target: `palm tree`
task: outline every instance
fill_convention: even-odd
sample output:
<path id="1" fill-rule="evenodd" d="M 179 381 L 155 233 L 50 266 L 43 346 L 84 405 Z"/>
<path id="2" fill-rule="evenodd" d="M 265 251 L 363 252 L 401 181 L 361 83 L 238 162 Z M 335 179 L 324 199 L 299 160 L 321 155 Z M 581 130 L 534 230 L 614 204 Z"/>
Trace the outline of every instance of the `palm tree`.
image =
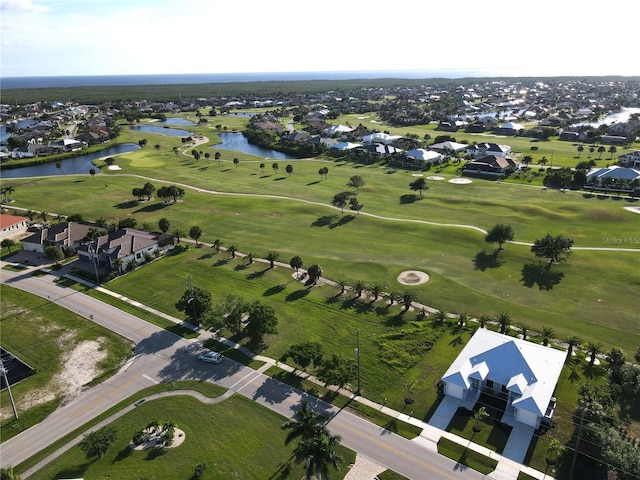
<path id="1" fill-rule="evenodd" d="M 118 274 L 122 273 L 123 261 L 121 258 L 117 258 L 113 260 L 113 265 L 114 267 L 118 273 Z"/>
<path id="2" fill-rule="evenodd" d="M 512 322 L 509 314 L 505 311 L 501 312 L 496 316 L 496 320 L 500 326 L 500 333 L 502 334 L 506 334 L 507 330 L 511 325 Z"/>
<path id="3" fill-rule="evenodd" d="M 303 260 L 299 256 L 296 256 L 292 257 L 289 263 L 290 267 L 296 270 L 296 276 L 298 276 L 299 268 L 302 268 L 303 264 Z"/>
<path id="4" fill-rule="evenodd" d="M 613 159 L 614 154 L 617 152 L 617 148 L 613 145 L 609 147 L 608 151 L 610 154 L 610 159 Z"/>
<path id="5" fill-rule="evenodd" d="M 289 444 L 294 440 L 300 439 L 303 440 L 312 438 L 326 431 L 325 423 L 329 419 L 324 415 L 311 410 L 306 399 L 302 399 L 301 405 L 292 418 L 283 424 L 281 428 L 289 431 L 285 439 L 285 445 Z"/>
<path id="6" fill-rule="evenodd" d="M 231 254 L 231 258 L 234 259 L 235 259 L 236 254 L 237 250 L 236 246 L 232 244 L 227 248 L 227 252 Z"/>
<path id="7" fill-rule="evenodd" d="M 600 160 L 602 155 L 606 150 L 607 149 L 603 146 L 599 146 L 597 150 L 599 154 L 599 158 L 598 159 Z"/>
<path id="8" fill-rule="evenodd" d="M 181 242 L 181 237 L 182 239 L 185 235 L 186 237 L 186 232 L 184 230 L 177 228 L 172 231 L 172 235 L 175 237 L 178 244 Z"/>
<path id="9" fill-rule="evenodd" d="M 265 257 L 270 263 L 270 268 L 274 269 L 275 263 L 279 258 L 279 253 L 271 250 L 272 251 L 268 251 Z"/>
<path id="10" fill-rule="evenodd" d="M 578 158 L 580 158 L 583 151 L 584 151 L 584 147 L 581 145 L 580 144 L 577 148 L 578 154 Z"/>
<path id="11" fill-rule="evenodd" d="M 342 460 L 334 449 L 339 443 L 340 437 L 331 435 L 326 428 L 327 417 L 310 409 L 305 398 L 301 403 L 301 408 L 295 413 L 293 418 L 283 424 L 281 428 L 289 431 L 285 439 L 285 446 L 295 440 L 299 440 L 294 452 L 294 456 L 296 463 L 306 462 L 306 478 L 310 479 L 314 471 L 320 480 L 323 474 L 328 476 L 328 469 L 329 465 L 336 468 Z"/>
<path id="12" fill-rule="evenodd" d="M 335 447 L 340 444 L 341 437 L 335 435 L 331 435 L 327 433 L 319 436 L 309 441 L 300 442 L 294 453 L 294 458 L 298 464 L 306 460 L 307 466 L 306 478 L 310 480 L 315 472 L 318 480 L 322 480 L 323 475 L 329 478 L 329 465 L 337 470 L 344 459 L 336 452 Z"/>
<path id="13" fill-rule="evenodd" d="M 199 247 L 199 239 L 203 233 L 200 227 L 198 226 L 192 226 L 189 231 L 189 236 L 195 240 L 196 242 L 196 247 Z"/>
<path id="14" fill-rule="evenodd" d="M 486 326 L 490 321 L 490 317 L 487 315 L 481 315 L 478 319 L 480 324 L 480 328 L 486 328 Z"/>
<path id="15" fill-rule="evenodd" d="M 215 239 L 212 245 L 212 246 L 215 250 L 217 254 L 218 253 L 220 252 L 221 245 L 224 243 L 219 239 Z"/>
<path id="16" fill-rule="evenodd" d="M 261 173 L 264 173 L 265 164 L 264 163 L 260 163 L 259 168 L 261 169 Z"/>
<path id="17" fill-rule="evenodd" d="M 374 284 L 369 285 L 368 289 L 369 293 L 373 296 L 373 302 L 377 301 L 380 296 L 383 292 L 384 288 L 382 284 L 376 283 L 372 283 Z"/>
<path id="18" fill-rule="evenodd" d="M 542 330 L 541 334 L 542 340 L 544 346 L 548 346 L 550 340 L 554 337 L 554 333 L 551 327 L 543 327 Z"/>
<path id="19" fill-rule="evenodd" d="M 482 406 L 477 410 L 474 414 L 475 423 L 472 428 L 474 434 L 479 433 L 481 430 L 479 423 L 489 416 L 489 414 L 486 409 L 486 407 Z"/>
<path id="20" fill-rule="evenodd" d="M 587 352 L 588 352 L 590 356 L 589 365 L 593 366 L 597 357 L 597 356 L 600 352 L 602 347 L 602 344 L 598 342 L 592 342 L 594 341 L 587 343 Z"/>
<path id="21" fill-rule="evenodd" d="M 458 326 L 463 326 L 467 324 L 470 321 L 471 317 L 469 314 L 465 313 L 461 313 L 458 318 Z"/>
<path id="22" fill-rule="evenodd" d="M 448 318 L 447 314 L 445 311 L 441 310 L 437 312 L 434 318 L 436 321 L 442 324 L 444 324 L 447 322 Z"/>
<path id="23" fill-rule="evenodd" d="M 410 291 L 404 291 L 402 294 L 402 303 L 403 301 L 405 311 L 408 311 L 416 297 L 415 293 Z"/>
<path id="24" fill-rule="evenodd" d="M 564 449 L 564 447 L 559 440 L 553 438 L 550 443 L 547 449 L 547 455 L 545 459 L 547 465 L 546 466 L 544 474 L 546 478 L 546 475 L 548 468 L 556 463 L 557 459 Z"/>
<path id="25" fill-rule="evenodd" d="M 307 272 L 309 276 L 309 281 L 313 284 L 315 285 L 317 281 L 322 275 L 322 270 L 321 266 L 317 264 L 313 264 L 308 268 Z"/>
<path id="26" fill-rule="evenodd" d="M 342 279 L 339 279 L 335 281 L 335 288 L 340 290 L 339 296 L 340 295 L 344 294 L 346 287 L 347 289 L 348 283 L 346 280 Z"/>
<path id="27" fill-rule="evenodd" d="M 351 288 L 357 294 L 356 297 L 357 298 L 361 297 L 363 291 L 365 290 L 366 286 L 365 282 L 361 280 L 357 280 L 352 283 Z"/>
<path id="28" fill-rule="evenodd" d="M 580 346 L 580 341 L 579 337 L 575 336 L 571 336 L 573 337 L 569 337 L 566 341 L 568 345 L 568 347 L 566 361 L 567 362 L 570 360 L 573 354 L 574 349 L 575 349 Z"/>
<path id="29" fill-rule="evenodd" d="M 522 339 L 525 340 L 527 339 L 528 332 L 529 328 L 527 324 L 522 324 L 520 328 L 521 328 Z"/>
<path id="30" fill-rule="evenodd" d="M 220 165 L 221 163 L 221 154 L 220 152 L 216 152 L 214 155 L 215 160 L 217 160 Z"/>

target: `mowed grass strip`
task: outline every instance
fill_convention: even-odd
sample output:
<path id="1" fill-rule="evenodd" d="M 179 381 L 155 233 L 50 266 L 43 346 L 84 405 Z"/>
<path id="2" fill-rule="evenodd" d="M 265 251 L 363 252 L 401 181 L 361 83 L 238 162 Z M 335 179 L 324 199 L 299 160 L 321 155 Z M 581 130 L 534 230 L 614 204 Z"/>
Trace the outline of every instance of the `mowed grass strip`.
<path id="1" fill-rule="evenodd" d="M 296 465 L 291 459 L 294 445 L 285 446 L 284 442 L 287 432 L 280 428 L 285 418 L 237 394 L 220 403 L 211 405 L 203 404 L 194 398 L 180 396 L 146 402 L 113 423 L 118 435 L 116 441 L 102 458 L 87 460 L 77 446 L 32 476 L 33 479 L 68 478 L 74 477 L 123 479 L 140 478 L 166 479 L 189 478 L 197 464 L 206 463 L 205 478 L 285 478 L 298 479 L 304 477 L 304 465 Z M 179 447 L 161 450 L 132 451 L 128 445 L 134 433 L 143 428 L 152 420 L 175 422 L 176 426 L 185 432 L 185 441 Z M 355 458 L 355 453 L 340 445 L 337 450 L 345 460 L 339 471 L 333 472 L 336 478 L 342 478 Z"/>

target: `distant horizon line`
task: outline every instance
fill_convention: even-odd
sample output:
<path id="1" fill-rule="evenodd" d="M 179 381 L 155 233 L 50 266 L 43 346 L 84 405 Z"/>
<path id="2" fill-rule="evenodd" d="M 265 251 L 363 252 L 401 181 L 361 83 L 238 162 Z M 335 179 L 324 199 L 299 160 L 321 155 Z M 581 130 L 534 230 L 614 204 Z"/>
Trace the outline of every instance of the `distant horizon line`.
<path id="1" fill-rule="evenodd" d="M 640 75 L 589 75 L 585 74 L 563 75 L 544 75 L 516 74 L 512 72 L 505 74 L 478 69 L 452 69 L 412 70 L 408 69 L 382 70 L 341 70 L 282 72 L 236 72 L 214 73 L 163 73 L 123 74 L 41 75 L 21 76 L 0 76 L 0 90 L 8 90 L 24 88 L 44 88 L 94 86 L 124 86 L 143 85 L 217 83 L 285 81 L 398 79 L 410 80 L 431 79 L 449 79 L 447 80 L 482 78 L 604 78 L 640 78 Z"/>

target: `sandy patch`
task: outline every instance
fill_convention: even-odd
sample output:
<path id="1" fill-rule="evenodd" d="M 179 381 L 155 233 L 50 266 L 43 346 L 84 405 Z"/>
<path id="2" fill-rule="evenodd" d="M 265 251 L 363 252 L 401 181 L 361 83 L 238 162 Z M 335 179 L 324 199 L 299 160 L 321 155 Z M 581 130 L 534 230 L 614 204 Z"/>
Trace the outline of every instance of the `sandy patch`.
<path id="1" fill-rule="evenodd" d="M 630 211 L 634 213 L 640 214 L 640 207 L 624 207 L 625 210 Z"/>
<path id="2" fill-rule="evenodd" d="M 102 338 L 95 340 L 85 341 L 73 346 L 73 334 L 60 336 L 58 342 L 61 346 L 67 346 L 69 350 L 62 360 L 63 364 L 62 371 L 54 376 L 45 388 L 30 390 L 22 399 L 16 399 L 17 406 L 20 411 L 51 401 L 60 396 L 64 397 L 63 403 L 71 400 L 79 395 L 82 391 L 83 386 L 90 382 L 103 372 L 96 365 L 107 356 L 107 351 L 101 349 Z M 0 420 L 4 421 L 14 415 L 9 405 L 4 405 L 0 411 Z"/>
<path id="3" fill-rule="evenodd" d="M 429 281 L 429 276 L 426 272 L 411 270 L 402 272 L 397 278 L 398 282 L 404 285 L 418 285 Z"/>
<path id="4" fill-rule="evenodd" d="M 64 356 L 63 360 L 64 364 L 62 372 L 54 376 L 54 380 L 62 386 L 64 390 L 65 400 L 69 400 L 76 397 L 81 393 L 82 387 L 98 376 L 101 372 L 97 365 L 101 361 L 107 357 L 107 351 L 101 349 L 102 338 L 97 340 L 85 341 L 75 346 L 76 347 Z"/>
<path id="5" fill-rule="evenodd" d="M 428 176 L 427 179 L 430 180 L 437 181 L 441 181 L 445 179 L 445 177 L 432 175 L 433 176 Z"/>
<path id="6" fill-rule="evenodd" d="M 121 167 L 117 165 L 110 165 L 109 167 L 108 165 L 108 170 L 121 170 Z"/>
<path id="7" fill-rule="evenodd" d="M 414 177 L 423 177 L 424 175 L 420 173 L 416 173 L 411 175 Z"/>
<path id="8" fill-rule="evenodd" d="M 465 178 L 456 178 L 449 180 L 449 183 L 458 184 L 468 184 L 472 183 L 472 180 Z"/>

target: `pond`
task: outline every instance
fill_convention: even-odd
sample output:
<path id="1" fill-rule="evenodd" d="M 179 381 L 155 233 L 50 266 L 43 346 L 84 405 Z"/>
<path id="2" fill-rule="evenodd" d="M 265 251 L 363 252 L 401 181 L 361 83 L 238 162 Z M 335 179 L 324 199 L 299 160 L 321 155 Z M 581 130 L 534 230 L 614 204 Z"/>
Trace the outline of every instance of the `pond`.
<path id="1" fill-rule="evenodd" d="M 167 117 L 166 120 L 157 122 L 158 125 L 185 126 L 196 126 L 197 124 L 189 120 L 179 117 Z"/>
<path id="2" fill-rule="evenodd" d="M 91 163 L 98 159 L 138 150 L 140 148 L 137 144 L 127 143 L 96 152 L 80 155 L 76 157 L 61 160 L 62 168 L 58 169 L 55 161 L 49 163 L 38 165 L 13 168 L 2 168 L 1 175 L 3 179 L 10 178 L 43 176 L 73 174 L 88 174 L 90 169 L 93 168 L 98 172 L 100 170 Z"/>
<path id="3" fill-rule="evenodd" d="M 185 130 L 175 129 L 167 127 L 163 127 L 150 125 L 138 125 L 129 127 L 131 130 L 140 132 L 158 134 L 173 136 L 178 137 L 188 137 L 193 135 L 193 133 Z"/>
<path id="4" fill-rule="evenodd" d="M 296 160 L 297 157 L 284 153 L 250 144 L 244 135 L 240 133 L 222 133 L 218 135 L 223 143 L 210 148 L 214 148 L 224 150 L 236 151 L 260 157 L 282 160 Z"/>

